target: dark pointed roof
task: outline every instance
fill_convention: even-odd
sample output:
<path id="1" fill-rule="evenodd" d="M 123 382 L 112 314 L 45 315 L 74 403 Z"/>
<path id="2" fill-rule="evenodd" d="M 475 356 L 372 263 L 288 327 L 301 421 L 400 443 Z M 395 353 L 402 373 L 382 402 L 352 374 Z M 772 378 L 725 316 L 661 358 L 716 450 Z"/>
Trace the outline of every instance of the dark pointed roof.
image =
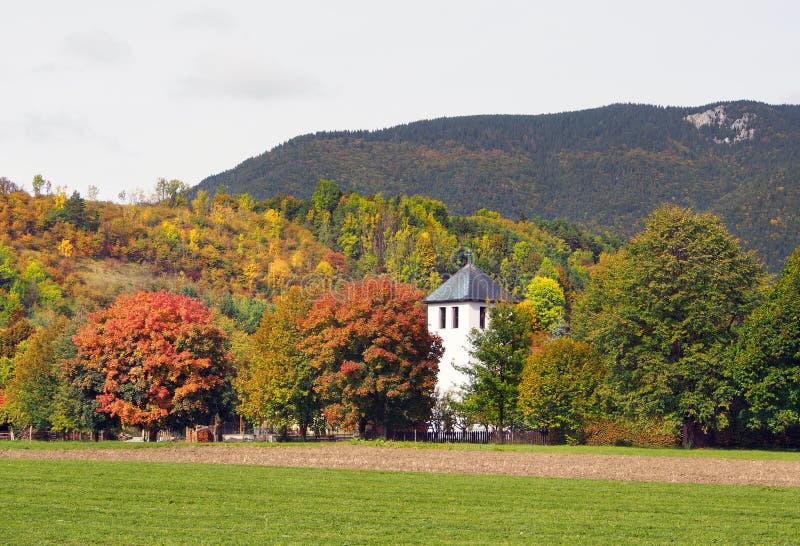
<path id="1" fill-rule="evenodd" d="M 507 301 L 511 302 L 515 301 L 512 295 L 505 290 L 494 280 L 470 262 L 436 289 L 423 301 L 429 303 L 462 302 L 471 301 L 486 302 Z"/>

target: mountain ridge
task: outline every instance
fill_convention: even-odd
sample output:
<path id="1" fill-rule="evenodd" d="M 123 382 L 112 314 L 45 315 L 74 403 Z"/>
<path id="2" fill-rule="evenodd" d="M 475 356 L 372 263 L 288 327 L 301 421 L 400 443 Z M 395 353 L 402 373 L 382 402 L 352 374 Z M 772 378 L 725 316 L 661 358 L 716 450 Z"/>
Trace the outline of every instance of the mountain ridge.
<path id="1" fill-rule="evenodd" d="M 448 117 L 416 121 L 380 130 L 320 132 L 298 136 L 232 168 L 202 181 L 196 189 L 212 190 L 222 183 L 229 193 L 249 193 L 257 199 L 286 194 L 307 199 L 320 178 L 336 179 L 342 190 L 389 196 L 420 194 L 445 202 L 455 213 L 470 214 L 481 208 L 494 209 L 507 216 L 561 218 L 628 236 L 641 227 L 641 219 L 666 201 L 719 214 L 746 248 L 754 249 L 773 272 L 779 270 L 785 258 L 800 242 L 800 187 L 800 105 L 769 105 L 753 101 L 728 101 L 696 107 L 658 106 L 622 103 L 572 112 L 535 115 L 500 114 Z"/>

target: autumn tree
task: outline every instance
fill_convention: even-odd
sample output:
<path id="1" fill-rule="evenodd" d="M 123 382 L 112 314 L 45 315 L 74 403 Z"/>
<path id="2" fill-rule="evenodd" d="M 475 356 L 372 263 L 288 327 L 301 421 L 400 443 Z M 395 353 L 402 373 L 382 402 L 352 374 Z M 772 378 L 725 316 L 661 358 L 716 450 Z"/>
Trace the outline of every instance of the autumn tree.
<path id="1" fill-rule="evenodd" d="M 177 294 L 162 292 L 140 292 L 132 296 L 121 296 L 108 308 L 89 315 L 87 323 L 73 338 L 78 349 L 77 359 L 87 371 L 99 372 L 103 378 L 103 385 L 97 397 L 99 411 L 120 419 L 121 424 L 139 426 L 149 431 L 151 440 L 155 440 L 158 429 L 188 425 L 227 412 L 231 401 L 229 376 L 232 356 L 226 350 L 226 334 L 213 323 L 210 312 L 201 301 Z"/>
<path id="2" fill-rule="evenodd" d="M 519 422 L 519 415 L 517 409 L 518 390 L 521 373 L 530 350 L 534 321 L 528 306 L 500 302 L 490 309 L 490 326 L 484 330 L 474 329 L 470 337 L 472 347 L 470 363 L 457 368 L 466 375 L 468 380 L 462 402 L 464 409 L 474 415 L 476 421 L 491 425 L 500 430 Z"/>
<path id="3" fill-rule="evenodd" d="M 741 332 L 740 341 L 732 373 L 736 379 L 746 403 L 743 415 L 746 425 L 753 429 L 765 429 L 776 434 L 782 434 L 800 426 L 800 247 L 790 256 L 780 277 L 770 289 L 765 300 L 748 318 Z"/>
<path id="4" fill-rule="evenodd" d="M 211 199 L 208 194 L 205 190 L 198 190 L 196 198 L 192 200 L 191 205 L 192 209 L 194 213 L 200 216 L 204 216 L 208 214 L 210 210 L 211 206 Z"/>
<path id="5" fill-rule="evenodd" d="M 186 196 L 191 188 L 189 185 L 177 179 L 166 180 L 165 178 L 159 178 L 156 184 L 155 191 L 157 202 L 168 206 L 173 207 L 184 205 L 186 201 Z"/>
<path id="6" fill-rule="evenodd" d="M 320 414 L 318 396 L 313 389 L 314 375 L 307 356 L 299 347 L 303 337 L 300 331 L 299 322 L 308 315 L 312 303 L 305 298 L 300 288 L 292 287 L 285 296 L 277 299 L 274 312 L 264 314 L 260 325 L 251 338 L 247 357 L 237 369 L 235 384 L 240 402 L 238 408 L 239 413 L 254 422 L 266 422 L 283 432 L 294 423 L 298 426 L 301 435 L 304 439 L 308 429 Z"/>
<path id="7" fill-rule="evenodd" d="M 723 350 L 736 338 L 735 328 L 755 306 L 764 272 L 751 254 L 744 253 L 715 215 L 695 213 L 675 206 L 663 206 L 650 216 L 643 231 L 631 239 L 617 255 L 603 258 L 593 273 L 584 296 L 573 315 L 572 328 L 578 338 L 589 342 L 603 355 L 609 367 L 609 388 L 618 411 L 630 417 L 654 417 L 672 420 L 684 426 L 684 444 L 693 443 L 700 430 L 725 428 L 734 387 L 726 376 Z"/>
<path id="8" fill-rule="evenodd" d="M 0 177 L 0 195 L 7 195 L 7 194 L 20 191 L 21 188 L 15 183 L 9 179 L 5 177 Z"/>
<path id="9" fill-rule="evenodd" d="M 566 435 L 575 435 L 590 418 L 601 411 L 599 391 L 601 386 L 605 369 L 599 356 L 589 344 L 564 337 L 552 340 L 528 358 L 521 377 L 518 401 L 520 412 L 527 424 L 533 427 L 556 430 Z"/>
<path id="10" fill-rule="evenodd" d="M 13 361 L 13 373 L 5 389 L 6 402 L 3 407 L 3 412 L 16 427 L 31 427 L 35 429 L 50 429 L 57 410 L 55 403 L 60 383 L 60 361 L 64 354 L 59 350 L 64 340 L 61 335 L 65 330 L 68 322 L 62 317 L 58 317 L 45 327 L 33 333 L 20 347 Z"/>
<path id="11" fill-rule="evenodd" d="M 421 301 L 425 294 L 411 286 L 394 282 L 385 276 L 346 284 L 339 290 L 328 293 L 316 302 L 302 326 L 304 340 L 301 346 L 316 374 L 314 389 L 321 395 L 325 417 L 332 425 L 357 428 L 362 435 L 370 425 L 388 435 L 397 428 L 427 421 L 433 404 L 438 364 L 442 351 L 440 339 L 428 332 L 426 311 Z"/>

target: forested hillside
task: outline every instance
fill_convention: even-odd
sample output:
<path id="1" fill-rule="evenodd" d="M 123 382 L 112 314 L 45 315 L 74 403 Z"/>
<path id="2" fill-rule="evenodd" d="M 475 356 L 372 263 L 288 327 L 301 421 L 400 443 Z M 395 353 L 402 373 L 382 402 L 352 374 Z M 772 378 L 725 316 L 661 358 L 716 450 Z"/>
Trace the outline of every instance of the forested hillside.
<path id="1" fill-rule="evenodd" d="M 800 239 L 800 106 L 737 102 L 686 108 L 639 105 L 615 105 L 586 111 L 534 116 L 496 115 L 427 120 L 377 131 L 320 133 L 298 137 L 230 170 L 205 179 L 197 188 L 211 191 L 222 184 L 230 194 L 248 193 L 259 199 L 288 194 L 300 198 L 310 197 L 319 178 L 336 179 L 343 190 L 389 197 L 418 194 L 442 201 L 457 214 L 472 214 L 484 207 L 510 217 L 561 218 L 628 236 L 642 227 L 643 219 L 661 203 L 668 202 L 721 214 L 728 228 L 776 272 Z"/>
<path id="2" fill-rule="evenodd" d="M 200 192 L 189 202 L 181 182 L 160 180 L 150 202 L 123 205 L 87 200 L 75 191 L 69 197 L 63 187 L 35 183 L 33 196 L 6 178 L 0 178 L 0 427 L 7 422 L 44 430 L 99 430 L 110 423 L 100 413 L 126 414 L 127 423 L 156 428 L 192 421 L 196 412 L 223 414 L 232 408 L 231 366 L 241 371 L 263 352 L 253 351 L 251 337 L 287 293 L 306 305 L 323 294 L 376 275 L 407 288 L 407 304 L 418 312 L 417 330 L 426 323 L 418 301 L 465 262 L 467 255 L 519 297 L 539 270 L 558 280 L 565 314 L 602 251 L 614 251 L 620 243 L 610 236 L 590 234 L 566 222 L 512 221 L 484 209 L 474 216 L 453 216 L 443 203 L 419 196 L 388 199 L 341 192 L 335 182 L 321 179 L 309 200 L 282 197 L 257 202 L 248 195 Z M 137 399 L 127 382 L 119 393 L 97 378 L 109 371 L 101 366 L 108 354 L 128 354 L 129 347 L 119 340 L 137 339 L 137 352 L 155 348 L 153 359 L 145 362 L 153 381 L 177 386 L 162 366 L 162 345 L 180 348 L 190 343 L 194 356 L 184 365 L 189 387 L 205 394 L 184 403 L 174 400 L 175 412 L 139 410 L 129 405 Z M 207 377 L 196 358 L 213 360 L 213 373 Z M 163 335 L 141 334 L 153 324 L 163 325 Z M 189 319 L 200 329 L 181 329 Z M 129 376 L 145 373 L 134 367 Z"/>
<path id="3" fill-rule="evenodd" d="M 342 193 L 334 181 L 320 180 L 312 199 L 301 200 L 286 196 L 256 202 L 248 194 L 201 193 L 189 203 L 180 192 L 181 185 L 147 203 L 122 205 L 86 200 L 75 191 L 69 198 L 63 188 L 29 195 L 8 179 L 0 178 L 0 339 L 5 357 L 11 357 L 18 340 L 14 325 L 21 320 L 44 324 L 53 313 L 79 317 L 110 304 L 116 297 L 140 290 L 167 290 L 200 297 L 232 320 L 226 329 L 252 334 L 269 302 L 293 286 L 301 286 L 309 296 L 351 279 L 386 273 L 395 280 L 413 284 L 428 292 L 462 266 L 468 251 L 476 263 L 519 297 L 542 264 L 552 269 L 569 296 L 586 283 L 589 268 L 602 252 L 614 250 L 620 243 L 611 236 L 590 234 L 566 222 L 512 221 L 485 210 L 474 216 L 453 216 L 443 203 L 422 197 L 387 199 Z"/>

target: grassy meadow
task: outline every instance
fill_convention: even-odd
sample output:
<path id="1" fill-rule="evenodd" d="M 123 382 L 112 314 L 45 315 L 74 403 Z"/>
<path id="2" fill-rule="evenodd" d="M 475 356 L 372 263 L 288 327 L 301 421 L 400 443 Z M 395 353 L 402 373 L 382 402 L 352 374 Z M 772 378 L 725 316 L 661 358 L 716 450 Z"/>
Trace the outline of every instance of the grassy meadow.
<path id="1" fill-rule="evenodd" d="M 397 544 L 408 543 L 606 543 L 717 543 L 756 544 L 796 542 L 800 488 L 645 483 L 444 474 L 434 474 L 225 465 L 0 459 L 0 544 L 42 544 L 305 543 Z"/>

